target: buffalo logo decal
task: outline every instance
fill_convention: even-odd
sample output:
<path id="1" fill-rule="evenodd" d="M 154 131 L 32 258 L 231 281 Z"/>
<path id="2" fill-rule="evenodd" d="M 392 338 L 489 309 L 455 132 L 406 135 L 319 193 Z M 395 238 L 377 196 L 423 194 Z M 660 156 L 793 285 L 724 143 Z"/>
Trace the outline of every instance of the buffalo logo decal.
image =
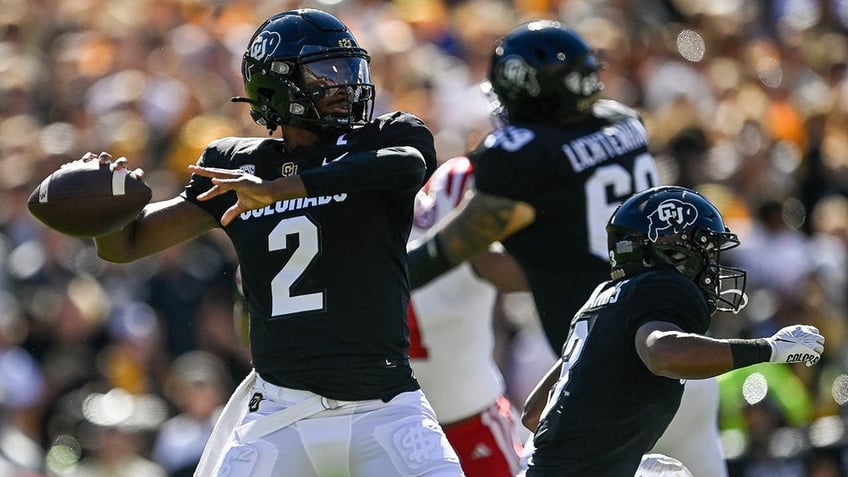
<path id="1" fill-rule="evenodd" d="M 649 221 L 648 237 L 652 241 L 656 241 L 661 231 L 669 229 L 675 230 L 679 230 L 695 223 L 698 217 L 698 209 L 692 204 L 675 199 L 664 200 L 648 217 Z"/>
<path id="2" fill-rule="evenodd" d="M 541 91 L 541 88 L 536 76 L 536 70 L 519 57 L 512 57 L 506 59 L 499 68 L 496 82 L 522 90 L 532 97 L 538 97 Z"/>
<path id="3" fill-rule="evenodd" d="M 281 37 L 278 32 L 268 31 L 264 31 L 255 37 L 245 55 L 260 63 L 264 63 L 267 59 L 271 57 L 281 43 Z M 252 77 L 255 68 L 262 68 L 249 62 L 244 62 L 242 70 L 245 80 L 249 81 Z"/>
<path id="4" fill-rule="evenodd" d="M 281 38 L 279 33 L 271 31 L 263 31 L 255 38 L 249 49 L 249 56 L 254 59 L 261 62 L 273 54 L 276 49 L 281 42 Z"/>
<path id="5" fill-rule="evenodd" d="M 285 162 L 281 168 L 281 172 L 282 176 L 287 177 L 292 176 L 297 174 L 298 167 L 296 163 L 292 162 Z"/>

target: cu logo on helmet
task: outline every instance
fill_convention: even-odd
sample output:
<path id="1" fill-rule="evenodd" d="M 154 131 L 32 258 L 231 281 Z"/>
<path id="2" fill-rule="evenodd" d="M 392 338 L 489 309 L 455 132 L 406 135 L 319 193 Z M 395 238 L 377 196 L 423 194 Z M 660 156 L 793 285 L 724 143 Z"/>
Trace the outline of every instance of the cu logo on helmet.
<path id="1" fill-rule="evenodd" d="M 698 209 L 692 204 L 675 199 L 669 199 L 664 201 L 648 216 L 649 222 L 649 238 L 652 242 L 657 240 L 661 231 L 671 229 L 672 231 L 682 229 L 690 225 L 694 224 L 698 217 Z"/>
<path id="2" fill-rule="evenodd" d="M 537 79 L 535 69 L 531 67 L 520 57 L 512 57 L 505 60 L 500 69 L 500 78 L 502 83 L 508 86 L 512 86 L 525 91 L 531 96 L 535 97 L 539 96 L 541 89 Z"/>
<path id="3" fill-rule="evenodd" d="M 263 61 L 268 57 L 273 54 L 276 49 L 281 42 L 280 34 L 276 32 L 262 31 L 255 39 L 251 45 L 249 51 L 249 56 L 258 61 Z"/>

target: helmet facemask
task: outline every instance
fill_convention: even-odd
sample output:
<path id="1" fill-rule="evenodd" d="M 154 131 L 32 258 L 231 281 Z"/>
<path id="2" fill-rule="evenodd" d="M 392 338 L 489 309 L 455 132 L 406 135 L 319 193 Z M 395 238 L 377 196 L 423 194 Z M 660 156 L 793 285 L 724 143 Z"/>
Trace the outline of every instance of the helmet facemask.
<path id="1" fill-rule="evenodd" d="M 307 129 L 335 130 L 347 130 L 355 125 L 364 124 L 370 119 L 373 109 L 374 87 L 370 82 L 370 75 L 367 58 L 359 57 L 330 57 L 313 61 L 306 60 L 301 62 L 298 69 L 300 91 L 294 92 L 289 112 Z"/>
<path id="2" fill-rule="evenodd" d="M 660 236 L 656 241 L 646 243 L 649 251 L 645 254 L 652 257 L 656 262 L 670 265 L 694 281 L 705 291 L 709 305 L 715 311 L 720 311 L 737 313 L 747 305 L 747 298 L 745 294 L 746 272 L 738 268 L 720 265 L 719 258 L 721 252 L 737 247 L 740 243 L 736 234 L 689 227 L 683 233 Z"/>

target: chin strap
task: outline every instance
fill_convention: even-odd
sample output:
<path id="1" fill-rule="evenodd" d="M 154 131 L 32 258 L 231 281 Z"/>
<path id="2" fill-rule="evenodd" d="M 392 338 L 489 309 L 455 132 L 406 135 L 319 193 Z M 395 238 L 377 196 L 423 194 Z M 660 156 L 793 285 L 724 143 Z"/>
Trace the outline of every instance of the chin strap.
<path id="1" fill-rule="evenodd" d="M 260 113 L 253 108 L 250 109 L 251 118 L 258 124 L 266 127 L 269 133 L 269 136 L 273 135 L 277 128 L 279 122 L 276 114 L 271 112 L 264 106 L 260 102 L 247 97 L 236 96 L 231 98 L 230 101 L 236 103 L 246 103 L 257 108 L 264 110 L 264 113 Z"/>

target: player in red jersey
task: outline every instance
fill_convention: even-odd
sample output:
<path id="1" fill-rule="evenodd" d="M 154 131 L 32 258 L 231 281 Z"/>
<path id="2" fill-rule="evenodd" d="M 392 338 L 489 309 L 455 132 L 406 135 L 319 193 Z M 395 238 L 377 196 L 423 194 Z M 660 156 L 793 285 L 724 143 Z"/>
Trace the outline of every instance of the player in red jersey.
<path id="1" fill-rule="evenodd" d="M 415 374 L 434 409 L 451 444 L 457 452 L 464 471 L 468 477 L 514 477 L 518 472 L 519 460 L 516 424 L 509 401 L 504 395 L 505 384 L 493 355 L 495 341 L 492 318 L 498 291 L 507 292 L 526 287 L 521 276 L 517 282 L 506 281 L 516 277 L 516 265 L 510 257 L 501 253 L 493 252 L 482 254 L 446 273 L 412 293 L 409 314 L 411 334 L 410 358 Z M 441 165 L 416 197 L 414 221 L 410 239 L 422 238 L 434 224 L 453 211 L 473 184 L 472 166 L 466 157 L 455 157 Z"/>

